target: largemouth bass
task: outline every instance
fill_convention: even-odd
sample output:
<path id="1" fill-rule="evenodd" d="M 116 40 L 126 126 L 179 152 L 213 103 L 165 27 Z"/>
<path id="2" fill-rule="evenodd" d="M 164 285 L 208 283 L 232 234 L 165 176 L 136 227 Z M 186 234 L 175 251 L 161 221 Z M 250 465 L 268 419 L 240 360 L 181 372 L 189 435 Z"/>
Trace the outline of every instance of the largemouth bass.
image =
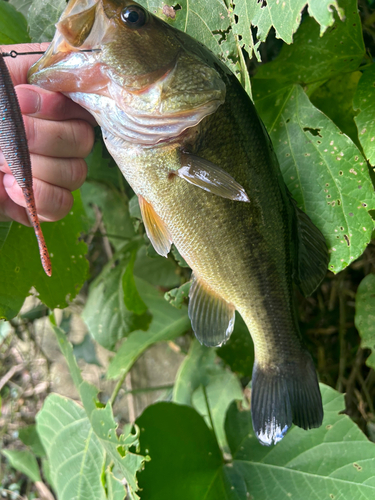
<path id="1" fill-rule="evenodd" d="M 166 257 L 173 242 L 193 271 L 188 312 L 196 337 L 207 346 L 218 346 L 227 341 L 233 329 L 236 309 L 245 320 L 254 341 L 256 358 L 253 371 L 251 405 L 254 430 L 260 442 L 266 445 L 278 442 L 293 423 L 305 429 L 321 426 L 323 414 L 321 397 L 311 356 L 303 346 L 293 303 L 293 280 L 306 295 L 312 293 L 324 277 L 329 262 L 324 237 L 304 213 L 298 209 L 286 188 L 269 138 L 252 103 L 234 75 L 206 48 L 186 34 L 171 27 L 133 1 L 117 0 L 71 0 L 56 26 L 56 34 L 47 52 L 29 71 L 29 81 L 46 89 L 63 92 L 92 113 L 100 125 L 108 149 L 138 197 L 147 234 L 157 252 Z M 96 52 L 81 52 L 86 49 L 101 49 Z"/>

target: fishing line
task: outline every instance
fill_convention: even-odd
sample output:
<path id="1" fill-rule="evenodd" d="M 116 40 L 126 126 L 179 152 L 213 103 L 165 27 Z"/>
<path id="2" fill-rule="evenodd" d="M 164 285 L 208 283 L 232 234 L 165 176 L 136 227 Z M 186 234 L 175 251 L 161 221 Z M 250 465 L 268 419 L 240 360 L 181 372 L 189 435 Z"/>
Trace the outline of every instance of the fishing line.
<path id="1" fill-rule="evenodd" d="M 46 52 L 44 51 L 38 51 L 22 52 L 18 52 L 14 50 L 10 51 L 12 52 L 3 52 L 0 54 L 4 57 L 8 57 L 15 58 L 18 56 L 23 55 L 32 55 L 43 54 Z M 79 52 L 99 52 L 102 50 L 100 49 L 86 49 L 82 50 L 77 51 Z"/>

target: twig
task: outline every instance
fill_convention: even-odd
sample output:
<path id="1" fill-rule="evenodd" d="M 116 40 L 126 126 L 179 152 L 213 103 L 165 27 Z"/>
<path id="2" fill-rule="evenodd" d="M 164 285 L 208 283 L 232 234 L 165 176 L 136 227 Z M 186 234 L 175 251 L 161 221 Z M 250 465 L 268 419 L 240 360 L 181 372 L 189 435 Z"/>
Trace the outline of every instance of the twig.
<path id="1" fill-rule="evenodd" d="M 353 390 L 358 371 L 360 370 L 362 363 L 363 353 L 363 349 L 359 347 L 357 352 L 356 355 L 351 372 L 347 381 L 346 388 L 346 392 L 348 396 Z"/>
<path id="2" fill-rule="evenodd" d="M 131 423 L 135 422 L 136 416 L 135 417 L 135 412 L 134 397 L 131 391 L 132 391 L 132 387 L 131 374 L 132 373 L 128 372 L 126 377 L 125 382 L 127 393 L 128 410 L 129 414 L 129 420 Z"/>
<path id="3" fill-rule="evenodd" d="M 2 389 L 9 381 L 15 374 L 23 370 L 24 366 L 23 362 L 22 364 L 15 365 L 7 372 L 8 373 L 1 378 L 3 379 L 0 379 L 0 392 Z"/>
<path id="4" fill-rule="evenodd" d="M 204 385 L 203 387 L 203 391 L 206 404 L 208 413 L 209 420 L 212 428 L 213 433 L 215 437 L 217 443 L 219 447 L 220 449 L 220 447 L 213 420 L 209 403 L 206 387 Z"/>
<path id="5" fill-rule="evenodd" d="M 374 407 L 371 396 L 366 385 L 366 384 L 360 371 L 358 371 L 357 374 L 357 378 L 359 382 L 361 385 L 362 391 L 365 397 L 369 410 L 373 415 L 374 413 Z"/>
<path id="6" fill-rule="evenodd" d="M 117 383 L 113 392 L 109 400 L 112 406 L 113 406 L 120 390 L 126 378 L 128 372 L 125 372 L 121 377 Z"/>

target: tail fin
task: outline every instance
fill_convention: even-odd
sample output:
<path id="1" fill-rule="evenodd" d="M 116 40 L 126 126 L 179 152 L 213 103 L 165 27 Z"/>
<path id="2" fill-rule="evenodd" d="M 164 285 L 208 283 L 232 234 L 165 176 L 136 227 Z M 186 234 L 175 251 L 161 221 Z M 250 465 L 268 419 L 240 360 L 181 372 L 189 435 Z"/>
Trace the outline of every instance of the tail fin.
<path id="1" fill-rule="evenodd" d="M 304 429 L 316 428 L 321 425 L 323 417 L 322 401 L 316 373 L 311 356 L 304 350 L 301 358 L 295 361 L 285 362 L 278 366 L 269 367 L 265 366 L 260 367 L 255 361 L 253 370 L 251 400 L 251 405 L 253 428 L 260 443 L 268 446 L 281 440 L 292 423 Z"/>

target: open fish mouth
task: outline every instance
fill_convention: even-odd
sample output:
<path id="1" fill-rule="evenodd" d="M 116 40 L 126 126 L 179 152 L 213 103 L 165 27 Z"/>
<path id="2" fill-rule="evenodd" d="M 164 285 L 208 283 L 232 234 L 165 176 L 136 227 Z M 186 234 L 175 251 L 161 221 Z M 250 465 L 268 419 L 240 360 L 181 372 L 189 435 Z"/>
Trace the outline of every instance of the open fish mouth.
<path id="1" fill-rule="evenodd" d="M 40 86 L 48 90 L 67 92 L 77 91 L 84 92 L 95 92 L 106 87 L 109 82 L 109 78 L 105 73 L 99 59 L 101 45 L 111 29 L 111 24 L 104 12 L 103 5 L 100 0 L 71 0 L 67 6 L 56 26 L 56 33 L 49 47 L 45 53 L 30 69 L 28 75 L 29 82 Z"/>

